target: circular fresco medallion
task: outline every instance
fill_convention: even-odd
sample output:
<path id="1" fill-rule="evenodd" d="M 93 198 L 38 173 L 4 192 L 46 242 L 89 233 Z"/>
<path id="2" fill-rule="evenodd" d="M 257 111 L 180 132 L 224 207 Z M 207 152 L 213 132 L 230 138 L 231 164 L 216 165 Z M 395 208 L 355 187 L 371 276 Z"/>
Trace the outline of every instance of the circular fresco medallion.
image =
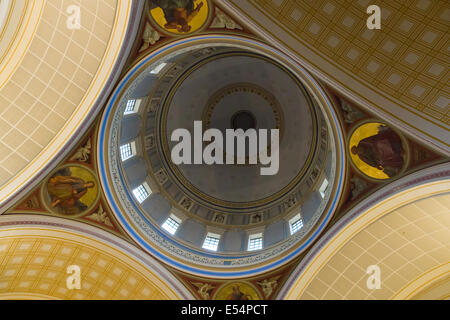
<path id="1" fill-rule="evenodd" d="M 361 172 L 370 177 L 376 179 L 388 179 L 398 174 L 405 168 L 406 162 L 406 149 L 405 144 L 401 136 L 395 131 L 385 124 L 377 122 L 370 122 L 361 125 L 355 129 L 351 136 L 349 146 L 349 153 L 354 164 Z"/>
<path id="2" fill-rule="evenodd" d="M 43 196 L 46 206 L 52 211 L 59 214 L 68 215 L 75 215 L 83 213 L 91 209 L 98 197 L 98 183 L 92 172 L 85 167 L 73 165 L 69 165 L 59 169 L 48 179 L 43 189 Z"/>
<path id="3" fill-rule="evenodd" d="M 261 300 L 261 298 L 257 291 L 251 284 L 244 282 L 232 282 L 225 285 L 218 289 L 218 290 L 214 297 L 214 300 Z"/>
<path id="4" fill-rule="evenodd" d="M 181 35 L 194 33 L 203 27 L 206 23 L 208 19 L 210 8 L 210 6 L 207 0 L 150 0 L 150 15 L 156 24 L 163 30 L 172 34 Z"/>

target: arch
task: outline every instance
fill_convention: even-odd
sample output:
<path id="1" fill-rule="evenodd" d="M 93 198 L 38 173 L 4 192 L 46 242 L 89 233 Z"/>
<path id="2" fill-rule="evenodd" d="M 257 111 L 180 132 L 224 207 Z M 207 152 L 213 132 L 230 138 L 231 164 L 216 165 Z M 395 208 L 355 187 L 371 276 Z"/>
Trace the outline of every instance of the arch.
<path id="1" fill-rule="evenodd" d="M 448 213 L 450 209 L 450 172 L 448 164 L 442 164 L 407 176 L 381 189 L 351 210 L 318 241 L 291 275 L 278 296 L 279 299 L 369 299 L 374 298 L 378 299 L 409 298 L 409 288 L 417 288 L 419 281 L 424 287 L 424 278 L 431 278 L 425 274 L 436 276 L 436 272 L 448 272 L 448 263 L 450 259 L 448 248 Z M 366 271 L 370 263 L 380 265 L 382 290 L 369 290 L 366 286 L 367 276 Z M 412 281 L 415 277 L 420 280 Z"/>
<path id="2" fill-rule="evenodd" d="M 429 291 L 434 290 L 442 285 L 447 285 L 447 288 L 450 280 L 450 262 L 447 262 L 430 270 L 419 276 L 411 281 L 393 296 L 392 299 L 399 300 L 414 299 L 418 296 L 424 295 L 425 291 Z M 440 296 L 436 296 L 435 292 L 430 298 L 440 298 Z M 445 294 L 449 295 L 448 290 Z"/>
<path id="3" fill-rule="evenodd" d="M 28 215 L 0 216 L 0 251 L 2 259 L 0 270 L 0 298 L 5 299 L 101 299 L 194 299 L 188 290 L 156 260 L 124 240 L 97 228 L 77 222 L 59 218 Z M 67 278 L 71 275 L 66 271 L 69 265 L 76 265 L 80 267 L 80 289 L 68 289 Z"/>
<path id="4" fill-rule="evenodd" d="M 12 2 L 11 18 L 6 21 L 3 30 L 5 34 L 0 45 L 0 100 L 3 106 L 0 115 L 0 139 L 2 146 L 2 155 L 0 159 L 0 213 L 10 206 L 13 198 L 22 196 L 28 191 L 63 158 L 92 122 L 102 106 L 119 75 L 132 46 L 139 25 L 143 2 L 117 1 L 90 1 L 79 4 L 81 23 L 80 29 L 72 29 L 67 26 L 68 8 L 61 1 L 37 1 L 21 0 Z"/>

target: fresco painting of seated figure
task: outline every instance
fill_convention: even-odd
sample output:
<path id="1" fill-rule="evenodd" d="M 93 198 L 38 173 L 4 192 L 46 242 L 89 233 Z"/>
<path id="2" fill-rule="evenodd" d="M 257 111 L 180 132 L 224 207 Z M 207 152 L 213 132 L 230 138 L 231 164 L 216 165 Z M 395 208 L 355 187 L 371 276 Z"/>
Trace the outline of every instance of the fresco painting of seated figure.
<path id="1" fill-rule="evenodd" d="M 357 128 L 352 135 L 350 142 L 350 155 L 356 167 L 370 177 L 378 179 L 387 179 L 395 176 L 402 170 L 405 164 L 405 156 L 406 154 L 401 137 L 392 129 L 386 125 L 381 123 L 366 123 Z"/>
<path id="2" fill-rule="evenodd" d="M 76 166 L 71 166 L 60 169 L 49 178 L 46 185 L 47 197 L 47 204 L 54 212 L 66 215 L 71 215 L 86 212 L 96 200 L 98 192 L 98 184 L 95 180 L 94 176 L 86 169 Z"/>
<path id="3" fill-rule="evenodd" d="M 165 30 L 171 33 L 180 34 L 188 34 L 196 31 L 202 27 L 208 18 L 208 4 L 206 0 L 150 0 L 150 12 L 152 17 L 157 24 Z"/>
<path id="4" fill-rule="evenodd" d="M 249 284 L 245 282 L 236 282 L 238 283 L 232 282 L 234 283 L 229 283 L 219 288 L 214 298 L 216 300 L 260 300 L 261 298 L 255 289 Z"/>

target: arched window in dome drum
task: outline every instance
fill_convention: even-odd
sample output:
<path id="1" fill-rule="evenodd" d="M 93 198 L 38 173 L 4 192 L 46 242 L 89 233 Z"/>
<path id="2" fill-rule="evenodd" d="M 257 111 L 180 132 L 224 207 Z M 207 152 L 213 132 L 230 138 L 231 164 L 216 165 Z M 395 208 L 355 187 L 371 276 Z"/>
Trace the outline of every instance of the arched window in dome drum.
<path id="1" fill-rule="evenodd" d="M 179 218 L 173 214 L 170 214 L 169 218 L 163 223 L 162 228 L 168 232 L 172 235 L 174 235 L 176 232 L 181 223 L 182 222 L 180 218 Z"/>
<path id="2" fill-rule="evenodd" d="M 258 233 L 249 236 L 248 247 L 248 251 L 250 251 L 261 250 L 263 247 L 263 237 L 262 233 Z"/>
<path id="3" fill-rule="evenodd" d="M 205 239 L 202 247 L 205 249 L 215 251 L 217 251 L 218 246 L 220 239 L 220 235 L 212 233 L 208 233 Z"/>

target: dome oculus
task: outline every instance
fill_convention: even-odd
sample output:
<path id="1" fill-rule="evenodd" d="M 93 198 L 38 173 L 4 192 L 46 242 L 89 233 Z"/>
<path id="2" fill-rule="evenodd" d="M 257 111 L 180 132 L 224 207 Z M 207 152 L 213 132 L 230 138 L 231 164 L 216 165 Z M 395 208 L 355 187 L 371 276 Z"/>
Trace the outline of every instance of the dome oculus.
<path id="1" fill-rule="evenodd" d="M 204 164 L 209 165 L 221 165 L 246 164 L 255 164 L 259 163 L 269 166 L 260 168 L 260 175 L 276 175 L 279 170 L 279 129 L 274 129 L 270 130 L 270 143 L 268 148 L 268 129 L 260 129 L 258 133 L 254 128 L 242 129 L 226 129 L 225 139 L 220 129 L 209 129 L 202 134 L 202 121 L 194 121 L 194 133 L 193 142 L 191 142 L 191 135 L 189 131 L 183 128 L 175 129 L 171 136 L 171 141 L 179 142 L 172 148 L 171 155 L 171 160 L 176 165 L 189 165 L 193 164 L 200 165 Z M 233 122 L 241 121 L 244 126 L 246 123 L 252 125 L 252 120 L 247 113 L 241 112 L 237 114 L 241 119 L 234 117 Z M 209 141 L 211 142 L 202 150 L 203 142 Z M 226 161 L 224 161 L 224 150 L 226 150 Z M 193 156 L 194 161 L 192 161 L 192 152 Z"/>

